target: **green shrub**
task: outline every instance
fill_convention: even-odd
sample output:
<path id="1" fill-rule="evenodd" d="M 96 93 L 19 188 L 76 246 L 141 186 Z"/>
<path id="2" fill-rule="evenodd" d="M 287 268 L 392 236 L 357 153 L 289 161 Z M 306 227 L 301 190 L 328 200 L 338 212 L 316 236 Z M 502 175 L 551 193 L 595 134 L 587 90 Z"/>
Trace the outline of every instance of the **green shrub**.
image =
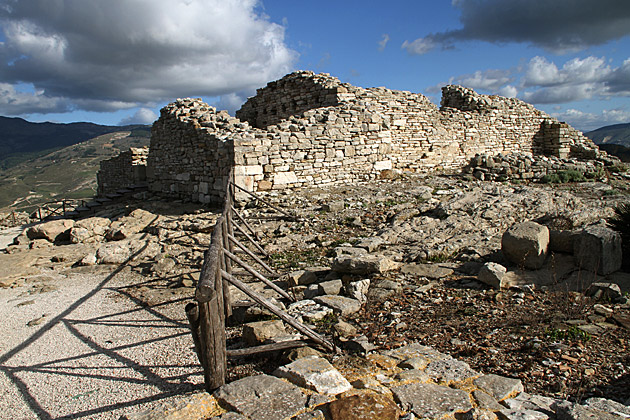
<path id="1" fill-rule="evenodd" d="M 548 174 L 541 178 L 541 182 L 546 183 L 559 183 L 580 182 L 584 182 L 586 179 L 583 173 L 575 170 L 561 170 L 556 173 Z"/>

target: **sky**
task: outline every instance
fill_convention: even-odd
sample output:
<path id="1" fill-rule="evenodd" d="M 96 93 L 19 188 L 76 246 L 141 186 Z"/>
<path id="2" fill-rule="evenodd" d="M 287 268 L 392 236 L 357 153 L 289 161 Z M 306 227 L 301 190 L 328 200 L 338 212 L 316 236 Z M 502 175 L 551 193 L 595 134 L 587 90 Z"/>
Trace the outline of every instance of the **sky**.
<path id="1" fill-rule="evenodd" d="M 0 0 L 0 115 L 36 121 L 70 122 L 86 121 L 110 125 L 154 122 L 163 106 L 181 97 L 200 97 L 213 106 L 233 112 L 257 89 L 297 69 L 326 73 L 362 88 L 379 86 L 424 94 L 439 105 L 442 85 L 461 84 L 479 92 L 519 98 L 585 132 L 610 124 L 630 123 L 630 0 L 390 0 L 386 2 L 346 0 L 291 1 L 267 0 Z"/>

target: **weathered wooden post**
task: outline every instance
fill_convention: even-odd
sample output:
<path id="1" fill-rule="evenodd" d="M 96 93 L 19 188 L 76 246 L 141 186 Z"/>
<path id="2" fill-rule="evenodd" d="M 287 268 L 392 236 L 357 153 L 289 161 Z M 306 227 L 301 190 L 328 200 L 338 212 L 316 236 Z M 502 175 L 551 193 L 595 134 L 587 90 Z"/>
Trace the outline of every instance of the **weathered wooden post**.
<path id="1" fill-rule="evenodd" d="M 213 231 L 211 245 L 206 253 L 195 295 L 198 304 L 197 313 L 193 307 L 187 305 L 187 312 L 199 359 L 204 371 L 205 389 L 211 392 L 225 383 L 225 379 L 227 367 L 225 327 L 225 316 L 223 284 L 221 273 L 222 263 L 223 236 L 221 226 L 224 222 L 222 216 L 217 222 L 217 228 Z"/>

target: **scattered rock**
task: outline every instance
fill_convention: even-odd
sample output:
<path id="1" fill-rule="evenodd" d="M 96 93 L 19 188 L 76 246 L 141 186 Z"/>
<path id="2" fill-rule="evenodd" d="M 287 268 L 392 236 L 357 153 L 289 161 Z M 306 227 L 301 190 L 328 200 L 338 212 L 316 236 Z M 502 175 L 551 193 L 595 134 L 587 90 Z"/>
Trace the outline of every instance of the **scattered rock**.
<path id="1" fill-rule="evenodd" d="M 369 391 L 348 396 L 343 396 L 329 404 L 329 409 L 332 420 L 397 420 L 400 414 L 400 410 L 394 401 L 388 396 Z"/>
<path id="2" fill-rule="evenodd" d="M 332 268 L 335 272 L 363 275 L 376 273 L 381 274 L 396 269 L 399 264 L 384 256 L 374 255 L 346 256 L 348 255 L 335 258 Z"/>
<path id="3" fill-rule="evenodd" d="M 414 414 L 420 418 L 440 418 L 466 412 L 473 408 L 468 393 L 462 390 L 445 387 L 429 383 L 414 383 L 394 387 L 390 389 L 404 410 L 411 410 Z"/>
<path id="4" fill-rule="evenodd" d="M 361 280 L 348 283 L 346 288 L 348 296 L 357 300 L 361 303 L 365 303 L 367 300 L 367 296 L 371 282 L 370 279 L 365 279 Z"/>
<path id="5" fill-rule="evenodd" d="M 311 356 L 299 359 L 287 365 L 278 368 L 274 373 L 275 376 L 282 377 L 299 386 L 329 395 L 336 395 L 346 391 L 352 388 L 349 382 L 324 358 Z"/>
<path id="6" fill-rule="evenodd" d="M 327 295 L 325 296 L 314 297 L 314 301 L 321 304 L 332 308 L 335 313 L 344 316 L 360 311 L 361 304 L 358 300 L 342 296 L 334 295 Z"/>
<path id="7" fill-rule="evenodd" d="M 298 387 L 275 377 L 266 375 L 259 375 L 246 377 L 223 386 L 213 394 L 221 404 L 247 417 L 259 420 L 274 420 L 291 418 L 306 406 L 307 398 Z"/>
<path id="8" fill-rule="evenodd" d="M 268 321 L 263 321 L 247 323 L 243 327 L 243 338 L 246 343 L 251 346 L 264 343 L 272 338 L 286 335 L 287 333 L 283 323 L 281 320 L 270 320 Z"/>
<path id="9" fill-rule="evenodd" d="M 518 379 L 508 378 L 492 374 L 484 375 L 474 380 L 473 383 L 481 389 L 491 395 L 495 400 L 500 401 L 508 398 L 512 398 L 524 391 L 522 382 Z"/>
<path id="10" fill-rule="evenodd" d="M 501 289 L 503 285 L 502 281 L 508 269 L 497 263 L 489 262 L 482 266 L 479 272 L 477 277 L 479 281 L 488 285 L 496 289 Z"/>
<path id="11" fill-rule="evenodd" d="M 413 263 L 401 266 L 401 272 L 407 274 L 413 274 L 418 276 L 425 277 L 431 279 L 441 279 L 449 276 L 453 274 L 454 270 L 449 268 L 441 267 L 436 264 L 429 264 Z"/>
<path id="12" fill-rule="evenodd" d="M 29 239 L 33 240 L 38 239 L 44 239 L 50 242 L 57 242 L 69 239 L 68 238 L 69 231 L 74 225 L 74 221 L 66 219 L 62 219 L 38 224 L 27 229 L 26 233 Z"/>
<path id="13" fill-rule="evenodd" d="M 541 268 L 546 258 L 549 241 L 549 231 L 547 227 L 532 221 L 529 221 L 515 224 L 503 234 L 501 242 L 501 249 L 505 257 L 514 264 L 530 269 L 536 269 Z"/>
<path id="14" fill-rule="evenodd" d="M 574 254 L 577 264 L 582 268 L 603 275 L 607 275 L 620 269 L 622 264 L 622 255 L 621 238 L 618 232 L 604 226 L 592 226 L 584 229 L 578 237 L 574 246 Z"/>

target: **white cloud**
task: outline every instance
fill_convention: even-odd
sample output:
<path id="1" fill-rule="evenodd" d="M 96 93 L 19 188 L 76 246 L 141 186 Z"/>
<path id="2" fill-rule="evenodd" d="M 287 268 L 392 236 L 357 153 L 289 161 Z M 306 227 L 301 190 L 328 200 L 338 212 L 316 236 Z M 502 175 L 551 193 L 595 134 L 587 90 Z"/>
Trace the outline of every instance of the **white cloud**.
<path id="1" fill-rule="evenodd" d="M 522 83 L 525 87 L 532 86 L 553 86 L 565 84 L 595 83 L 604 81 L 609 77 L 612 72 L 611 68 L 606 63 L 604 58 L 590 56 L 583 59 L 575 58 L 569 61 L 563 65 L 562 69 L 558 69 L 555 63 L 548 61 L 545 57 L 536 56 L 529 61 Z"/>
<path id="2" fill-rule="evenodd" d="M 16 89 L 14 85 L 6 83 L 0 83 L 0 114 L 7 115 L 16 116 L 29 113 L 66 112 L 70 110 L 70 104 L 65 100 L 58 98 L 51 98 L 47 97 L 41 92 L 23 92 Z"/>
<path id="3" fill-rule="evenodd" d="M 424 54 L 437 47 L 450 48 L 458 42 L 474 40 L 496 43 L 514 42 L 530 44 L 558 53 L 581 50 L 589 46 L 600 45 L 611 40 L 619 39 L 630 34 L 630 2 L 623 0 L 599 0 L 595 6 L 592 0 L 555 0 L 551 1 L 539 0 L 459 0 L 451 2 L 460 12 L 461 28 L 427 35 L 414 41 L 405 41 L 403 47 L 411 54 Z"/>
<path id="4" fill-rule="evenodd" d="M 129 108 L 187 96 L 218 96 L 258 87 L 291 71 L 298 55 L 284 44 L 284 27 L 272 22 L 265 16 L 257 13 L 257 0 L 172 0 L 168 1 L 142 0 L 1 0 L 5 7 L 0 8 L 0 23 L 4 31 L 5 42 L 0 44 L 0 82 L 7 84 L 30 83 L 41 93 L 31 97 L 32 110 L 25 106 L 21 112 L 43 112 L 50 106 L 50 111 L 59 112 L 58 103 L 67 103 L 66 109 L 112 110 Z"/>
<path id="5" fill-rule="evenodd" d="M 390 36 L 387 34 L 383 34 L 382 37 L 381 41 L 379 41 L 378 45 L 379 45 L 378 49 L 379 51 L 383 51 L 385 48 L 390 39 Z"/>
<path id="6" fill-rule="evenodd" d="M 422 55 L 432 50 L 440 44 L 428 37 L 426 38 L 419 38 L 411 42 L 405 40 L 401 47 L 406 50 L 409 54 Z"/>
<path id="7" fill-rule="evenodd" d="M 122 120 L 119 125 L 145 124 L 151 124 L 158 118 L 157 114 L 150 109 L 146 108 L 140 108 L 131 116 Z"/>
<path id="8" fill-rule="evenodd" d="M 248 92 L 239 92 L 226 94 L 221 96 L 218 101 L 212 104 L 219 110 L 227 110 L 231 115 L 235 115 L 235 111 L 241 108 L 241 107 L 247 99 L 249 97 L 254 95 L 256 91 L 250 91 Z"/>
<path id="9" fill-rule="evenodd" d="M 603 126 L 621 123 L 626 123 L 630 121 L 630 111 L 626 109 L 618 109 L 604 110 L 600 113 L 590 113 L 575 109 L 568 109 L 565 111 L 550 114 L 559 120 L 564 121 L 577 128 L 585 132 L 594 130 Z"/>

